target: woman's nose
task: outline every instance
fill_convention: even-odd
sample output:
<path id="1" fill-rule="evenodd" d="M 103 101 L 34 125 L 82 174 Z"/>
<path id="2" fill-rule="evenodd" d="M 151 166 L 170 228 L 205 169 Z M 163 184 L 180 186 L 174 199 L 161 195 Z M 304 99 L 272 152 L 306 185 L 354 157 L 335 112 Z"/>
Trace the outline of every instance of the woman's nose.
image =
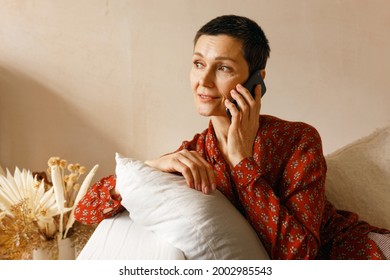
<path id="1" fill-rule="evenodd" d="M 214 77 L 212 71 L 208 70 L 203 70 L 199 80 L 200 85 L 204 86 L 205 87 L 212 87 L 214 84 Z"/>

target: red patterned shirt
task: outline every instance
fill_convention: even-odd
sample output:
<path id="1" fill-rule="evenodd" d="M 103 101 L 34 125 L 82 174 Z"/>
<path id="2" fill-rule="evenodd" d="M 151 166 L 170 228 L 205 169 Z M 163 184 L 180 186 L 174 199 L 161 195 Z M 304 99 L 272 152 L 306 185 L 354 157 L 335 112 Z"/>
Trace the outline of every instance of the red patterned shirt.
<path id="1" fill-rule="evenodd" d="M 190 141 L 184 141 L 178 150 L 187 149 L 196 151 L 212 165 L 215 171 L 218 188 L 247 219 L 255 230 L 265 247 L 269 255 L 273 259 L 382 259 L 383 255 L 375 243 L 366 235 L 372 231 L 383 233 L 389 233 L 389 231 L 377 228 L 359 220 L 356 214 L 344 211 L 337 211 L 325 196 L 326 161 L 323 155 L 320 136 L 314 128 L 304 123 L 298 122 L 288 122 L 271 116 L 261 115 L 260 120 L 260 126 L 254 144 L 252 157 L 244 159 L 231 170 L 220 152 L 214 130 L 211 121 L 208 129 L 197 135 Z M 76 219 L 86 222 L 103 218 L 103 214 L 99 214 L 97 219 L 92 213 L 96 208 L 88 208 L 86 203 L 81 201 L 76 212 L 86 215 L 76 215 Z M 100 204 L 101 212 L 107 203 L 103 200 Z M 114 200 L 108 196 L 104 196 L 109 201 Z M 93 201 L 87 195 L 85 200 Z M 119 207 L 112 210 L 118 212 Z"/>

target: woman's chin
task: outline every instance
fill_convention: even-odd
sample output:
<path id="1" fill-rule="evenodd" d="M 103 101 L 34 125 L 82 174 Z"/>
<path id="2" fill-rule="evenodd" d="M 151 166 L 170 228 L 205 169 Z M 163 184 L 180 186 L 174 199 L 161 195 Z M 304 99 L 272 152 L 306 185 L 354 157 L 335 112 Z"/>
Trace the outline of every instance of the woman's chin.
<path id="1" fill-rule="evenodd" d="M 226 116 L 226 108 L 221 104 L 210 104 L 196 103 L 195 105 L 196 111 L 197 111 L 199 115 L 206 117 L 217 116 Z"/>
<path id="2" fill-rule="evenodd" d="M 215 117 L 219 116 L 218 117 L 222 116 L 227 117 L 226 113 L 224 110 L 223 112 L 207 110 L 202 110 L 199 108 L 198 107 L 197 111 L 199 115 L 206 117 L 210 117 L 215 116 Z"/>
<path id="3" fill-rule="evenodd" d="M 207 117 L 212 116 L 212 114 L 210 114 L 210 113 L 206 111 L 198 110 L 198 114 L 202 116 Z"/>

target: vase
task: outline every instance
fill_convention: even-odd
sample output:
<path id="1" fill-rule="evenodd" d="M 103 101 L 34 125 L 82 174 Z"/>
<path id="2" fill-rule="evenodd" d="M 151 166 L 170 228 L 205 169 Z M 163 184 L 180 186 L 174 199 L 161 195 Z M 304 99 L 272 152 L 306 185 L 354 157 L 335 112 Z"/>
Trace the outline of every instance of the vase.
<path id="1" fill-rule="evenodd" d="M 74 260 L 75 258 L 75 250 L 73 242 L 68 238 L 64 238 L 66 239 L 61 239 L 57 241 L 58 253 L 56 257 L 53 253 L 53 248 L 38 248 L 33 250 L 32 255 L 32 259 L 35 260 L 50 260 L 54 259 L 63 260 Z"/>
<path id="2" fill-rule="evenodd" d="M 36 248 L 38 249 L 34 249 L 32 253 L 32 259 L 35 260 L 48 260 L 52 259 L 51 255 L 51 251 L 49 249 L 45 248 Z"/>
<path id="3" fill-rule="evenodd" d="M 74 260 L 75 258 L 75 250 L 74 245 L 70 238 L 64 238 L 66 239 L 62 239 L 58 240 L 58 259 L 61 260 Z"/>

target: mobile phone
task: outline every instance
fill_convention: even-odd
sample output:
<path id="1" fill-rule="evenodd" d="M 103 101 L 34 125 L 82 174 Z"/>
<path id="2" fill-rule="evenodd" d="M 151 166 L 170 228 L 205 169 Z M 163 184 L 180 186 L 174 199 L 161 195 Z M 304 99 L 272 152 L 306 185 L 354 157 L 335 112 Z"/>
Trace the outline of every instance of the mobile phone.
<path id="1" fill-rule="evenodd" d="M 258 70 L 253 73 L 252 73 L 250 77 L 243 85 L 244 87 L 248 89 L 253 97 L 254 97 L 255 93 L 255 89 L 256 85 L 260 84 L 261 86 L 261 97 L 265 94 L 266 90 L 266 87 L 263 79 L 259 70 Z M 226 112 L 230 120 L 232 117 L 228 108 L 226 108 Z M 239 110 L 239 107 L 236 101 L 234 100 L 233 99 L 233 103 Z"/>

